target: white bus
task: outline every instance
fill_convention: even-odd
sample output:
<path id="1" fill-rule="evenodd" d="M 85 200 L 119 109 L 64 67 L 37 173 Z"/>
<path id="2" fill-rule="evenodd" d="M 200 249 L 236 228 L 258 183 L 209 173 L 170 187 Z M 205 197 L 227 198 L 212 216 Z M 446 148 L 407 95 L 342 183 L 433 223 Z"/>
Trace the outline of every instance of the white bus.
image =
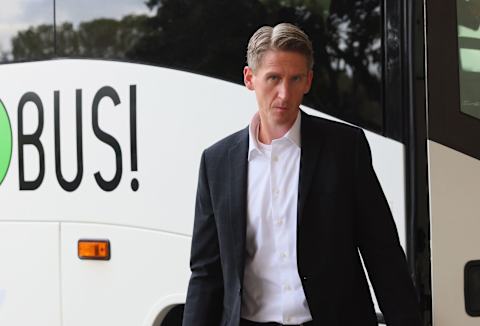
<path id="1" fill-rule="evenodd" d="M 34 0 L 12 0 L 2 5 L 0 16 L 0 325 L 72 326 L 77 325 L 180 326 L 189 275 L 189 257 L 198 166 L 201 151 L 220 138 L 247 125 L 257 106 L 253 95 L 241 85 L 247 39 L 260 25 L 289 21 L 297 24 L 311 36 L 315 53 L 314 84 L 302 107 L 309 113 L 354 124 L 365 129 L 373 155 L 374 166 L 391 207 L 416 286 L 425 326 L 477 325 L 480 320 L 480 239 L 475 232 L 480 228 L 480 96 L 477 90 L 480 74 L 480 7 L 475 0 L 440 1 L 329 0 L 305 1 L 233 0 L 229 1 L 123 0 L 112 1 Z M 379 323 L 384 324 L 381 309 L 377 307 Z"/>

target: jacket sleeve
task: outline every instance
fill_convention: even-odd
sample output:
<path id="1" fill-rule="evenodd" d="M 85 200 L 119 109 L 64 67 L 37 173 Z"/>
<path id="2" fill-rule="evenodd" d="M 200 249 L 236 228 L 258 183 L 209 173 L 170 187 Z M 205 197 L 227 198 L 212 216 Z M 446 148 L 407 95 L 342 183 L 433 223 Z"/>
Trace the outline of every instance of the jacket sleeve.
<path id="1" fill-rule="evenodd" d="M 214 326 L 220 324 L 222 314 L 223 298 L 223 281 L 220 257 L 218 237 L 208 180 L 205 153 L 204 151 L 201 159 L 195 209 L 194 227 L 193 231 L 191 251 L 190 266 L 192 272 L 188 288 L 183 320 L 183 326 Z"/>
<path id="2" fill-rule="evenodd" d="M 372 166 L 370 149 L 364 133 L 360 130 L 357 137 L 356 152 L 355 190 L 357 209 L 357 234 L 359 248 L 381 309 L 384 315 L 387 326 L 421 326 L 419 308 L 415 290 L 409 272 L 404 252 L 400 244 L 395 224 L 386 199 Z"/>

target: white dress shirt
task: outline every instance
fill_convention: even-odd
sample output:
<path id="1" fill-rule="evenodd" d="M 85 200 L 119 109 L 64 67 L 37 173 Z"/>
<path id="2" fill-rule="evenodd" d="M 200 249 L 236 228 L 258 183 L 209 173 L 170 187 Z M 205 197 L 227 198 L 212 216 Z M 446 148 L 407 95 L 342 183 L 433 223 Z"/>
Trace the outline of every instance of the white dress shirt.
<path id="1" fill-rule="evenodd" d="M 296 252 L 298 186 L 301 148 L 300 147 L 300 133 L 301 115 L 299 111 L 296 121 L 291 128 L 283 137 L 273 140 L 271 145 L 262 144 L 258 139 L 260 118 L 257 112 L 253 118 L 249 128 L 247 211 L 246 252 L 242 299 L 241 317 L 255 322 L 275 322 L 283 324 L 299 324 L 312 320 L 298 272 Z"/>

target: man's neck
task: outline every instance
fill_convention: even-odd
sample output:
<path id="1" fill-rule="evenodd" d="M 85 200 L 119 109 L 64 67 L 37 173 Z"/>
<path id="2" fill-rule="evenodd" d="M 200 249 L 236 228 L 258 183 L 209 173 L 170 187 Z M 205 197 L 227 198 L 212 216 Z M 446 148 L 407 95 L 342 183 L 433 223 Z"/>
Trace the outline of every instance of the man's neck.
<path id="1" fill-rule="evenodd" d="M 261 143 L 269 145 L 273 140 L 278 139 L 284 136 L 291 128 L 295 122 L 295 120 L 293 121 L 289 124 L 272 127 L 267 125 L 266 123 L 262 123 L 262 122 L 261 118 L 260 121 L 258 135 L 258 139 Z"/>

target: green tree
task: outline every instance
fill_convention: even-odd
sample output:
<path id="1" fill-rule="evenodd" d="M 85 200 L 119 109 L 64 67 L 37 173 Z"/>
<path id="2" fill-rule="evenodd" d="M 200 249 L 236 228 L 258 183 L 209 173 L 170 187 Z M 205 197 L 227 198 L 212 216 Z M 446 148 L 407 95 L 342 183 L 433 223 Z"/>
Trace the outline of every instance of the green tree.
<path id="1" fill-rule="evenodd" d="M 43 24 L 34 27 L 30 27 L 24 31 L 19 31 L 16 36 L 12 40 L 12 55 L 15 60 L 27 60 L 42 59 L 52 57 L 55 51 L 54 46 L 54 30 L 52 25 Z"/>

